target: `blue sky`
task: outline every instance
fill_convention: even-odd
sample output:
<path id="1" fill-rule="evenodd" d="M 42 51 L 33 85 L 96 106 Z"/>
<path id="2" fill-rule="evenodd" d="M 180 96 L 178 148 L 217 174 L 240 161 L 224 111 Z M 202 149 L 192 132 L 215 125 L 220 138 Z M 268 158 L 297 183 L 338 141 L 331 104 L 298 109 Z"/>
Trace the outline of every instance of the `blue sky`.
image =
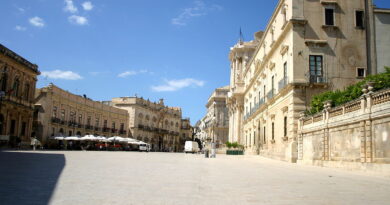
<path id="1" fill-rule="evenodd" d="M 230 67 L 228 57 L 229 50 L 237 41 L 241 26 L 245 40 L 251 40 L 254 32 L 264 29 L 278 0 L 205 0 L 201 1 L 187 0 L 43 0 L 1 0 L 0 17 L 2 21 L 0 29 L 0 43 L 13 50 L 38 66 L 42 74 L 39 78 L 37 88 L 43 87 L 51 82 L 75 94 L 84 94 L 95 100 L 109 100 L 113 97 L 132 96 L 137 95 L 153 101 L 164 98 L 167 106 L 178 106 L 183 108 L 183 117 L 190 117 L 193 124 L 206 113 L 205 105 L 209 96 L 215 88 L 229 85 L 229 73 Z M 378 7 L 390 7 L 389 0 L 375 0 Z"/>

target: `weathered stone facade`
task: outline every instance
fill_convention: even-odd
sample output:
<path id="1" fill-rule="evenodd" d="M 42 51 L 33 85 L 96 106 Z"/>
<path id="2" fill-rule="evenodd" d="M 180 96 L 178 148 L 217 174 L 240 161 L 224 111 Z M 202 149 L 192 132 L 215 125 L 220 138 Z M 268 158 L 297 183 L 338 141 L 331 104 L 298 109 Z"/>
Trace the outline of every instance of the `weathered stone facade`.
<path id="1" fill-rule="evenodd" d="M 36 90 L 35 108 L 36 112 L 35 117 L 34 127 L 36 131 L 37 137 L 44 145 L 50 136 L 73 136 L 77 135 L 82 136 L 90 134 L 109 137 L 114 136 L 128 137 L 128 124 L 129 118 L 128 113 L 124 110 L 116 108 L 106 105 L 101 102 L 94 101 L 84 96 L 75 95 L 52 84 L 48 86 L 40 89 Z"/>
<path id="2" fill-rule="evenodd" d="M 365 94 L 359 99 L 334 108 L 326 106 L 324 112 L 308 117 L 301 117 L 298 132 L 299 137 L 298 140 L 298 162 L 306 164 L 312 164 L 330 166 L 353 167 L 357 167 L 364 163 L 385 163 L 390 164 L 390 89 L 377 92 Z"/>
<path id="3" fill-rule="evenodd" d="M 181 130 L 182 122 L 182 112 L 180 107 L 171 107 L 165 106 L 162 99 L 157 103 L 155 103 L 145 99 L 136 97 L 121 97 L 119 98 L 113 98 L 110 104 L 115 107 L 123 109 L 127 111 L 129 115 L 129 123 L 130 135 L 131 137 L 151 144 L 154 151 L 183 151 L 182 137 L 185 132 Z"/>
<path id="4" fill-rule="evenodd" d="M 241 144 L 245 143 L 243 136 L 242 129 L 243 120 L 244 112 L 244 84 L 243 73 L 248 62 L 252 57 L 258 43 L 262 35 L 262 32 L 258 32 L 255 36 L 256 40 L 249 42 L 245 42 L 239 41 L 239 43 L 232 47 L 229 55 L 229 59 L 231 63 L 230 76 L 230 90 L 228 94 L 227 102 L 227 106 L 229 110 L 229 137 L 228 141 L 233 142 L 237 142 Z"/>
<path id="5" fill-rule="evenodd" d="M 242 56 L 252 56 L 247 62 L 233 57 L 232 68 L 238 68 L 242 68 L 242 83 L 238 83 L 232 80 L 236 75 L 234 69 L 231 72 L 231 86 L 235 88 L 239 84 L 243 91 L 232 90 L 229 95 L 229 104 L 233 105 L 241 99 L 243 100 L 243 118 L 238 114 L 238 120 L 234 115 L 241 110 L 239 106 L 235 109 L 231 109 L 230 116 L 236 120 L 231 125 L 234 129 L 230 134 L 232 141 L 238 141 L 245 145 L 245 154 L 259 154 L 273 158 L 293 162 L 297 161 L 297 134 L 299 113 L 307 109 L 312 96 L 327 90 L 341 89 L 360 80 L 368 73 L 376 73 L 375 61 L 376 55 L 367 57 L 367 53 L 375 49 L 375 44 L 372 24 L 373 20 L 373 9 L 371 1 L 358 0 L 340 1 L 324 1 L 280 0 L 264 32 L 259 35 L 254 53 L 247 52 Z M 240 45 L 245 46 L 241 41 L 237 47 L 232 49 L 231 55 L 235 56 Z"/>
<path id="6" fill-rule="evenodd" d="M 207 113 L 204 119 L 205 126 L 204 128 L 207 136 L 212 142 L 216 142 L 218 146 L 224 144 L 228 141 L 229 133 L 229 118 L 227 104 L 226 106 L 227 95 L 229 91 L 229 86 L 224 86 L 226 87 L 217 88 L 212 94 L 209 98 L 206 105 Z"/>
<path id="7" fill-rule="evenodd" d="M 36 85 L 37 77 L 40 73 L 37 65 L 31 63 L 25 59 L 4 46 L 0 44 L 0 140 L 7 144 L 7 146 L 14 146 L 21 141 L 21 146 L 29 146 L 30 142 L 30 137 L 34 135 L 32 130 L 33 118 L 33 110 L 34 92 Z"/>

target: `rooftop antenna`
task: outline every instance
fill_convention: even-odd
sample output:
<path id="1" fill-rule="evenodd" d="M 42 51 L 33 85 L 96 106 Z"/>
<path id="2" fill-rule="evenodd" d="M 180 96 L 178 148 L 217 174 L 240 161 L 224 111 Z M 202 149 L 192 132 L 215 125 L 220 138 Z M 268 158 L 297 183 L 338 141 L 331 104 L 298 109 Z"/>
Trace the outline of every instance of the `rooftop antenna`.
<path id="1" fill-rule="evenodd" d="M 244 37 L 243 36 L 241 27 L 240 26 L 239 35 L 239 44 L 242 45 L 244 41 Z"/>

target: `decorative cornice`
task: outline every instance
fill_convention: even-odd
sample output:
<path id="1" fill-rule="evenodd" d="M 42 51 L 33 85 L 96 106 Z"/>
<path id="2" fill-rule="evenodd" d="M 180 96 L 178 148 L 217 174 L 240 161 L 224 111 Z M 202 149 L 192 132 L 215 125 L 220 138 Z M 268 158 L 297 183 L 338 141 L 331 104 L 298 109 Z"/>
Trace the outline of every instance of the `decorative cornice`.
<path id="1" fill-rule="evenodd" d="M 4 45 L 0 44 L 0 53 L 13 59 L 19 63 L 29 68 L 37 74 L 39 75 L 41 73 L 38 71 L 38 67 L 37 65 L 30 62 L 24 58 L 14 52 L 6 47 Z"/>

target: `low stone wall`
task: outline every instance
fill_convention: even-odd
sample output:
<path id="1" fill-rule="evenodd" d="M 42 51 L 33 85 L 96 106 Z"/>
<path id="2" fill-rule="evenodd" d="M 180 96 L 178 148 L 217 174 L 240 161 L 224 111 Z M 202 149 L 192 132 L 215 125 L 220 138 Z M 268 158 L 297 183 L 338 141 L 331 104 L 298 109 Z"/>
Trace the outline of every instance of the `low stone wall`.
<path id="1" fill-rule="evenodd" d="M 359 99 L 331 109 L 329 102 L 325 107 L 324 112 L 308 117 L 301 117 L 298 130 L 298 163 L 337 167 L 344 167 L 354 169 L 378 169 L 378 164 L 385 164 L 386 170 L 390 170 L 390 89 L 374 92 L 370 92 L 366 93 Z"/>

